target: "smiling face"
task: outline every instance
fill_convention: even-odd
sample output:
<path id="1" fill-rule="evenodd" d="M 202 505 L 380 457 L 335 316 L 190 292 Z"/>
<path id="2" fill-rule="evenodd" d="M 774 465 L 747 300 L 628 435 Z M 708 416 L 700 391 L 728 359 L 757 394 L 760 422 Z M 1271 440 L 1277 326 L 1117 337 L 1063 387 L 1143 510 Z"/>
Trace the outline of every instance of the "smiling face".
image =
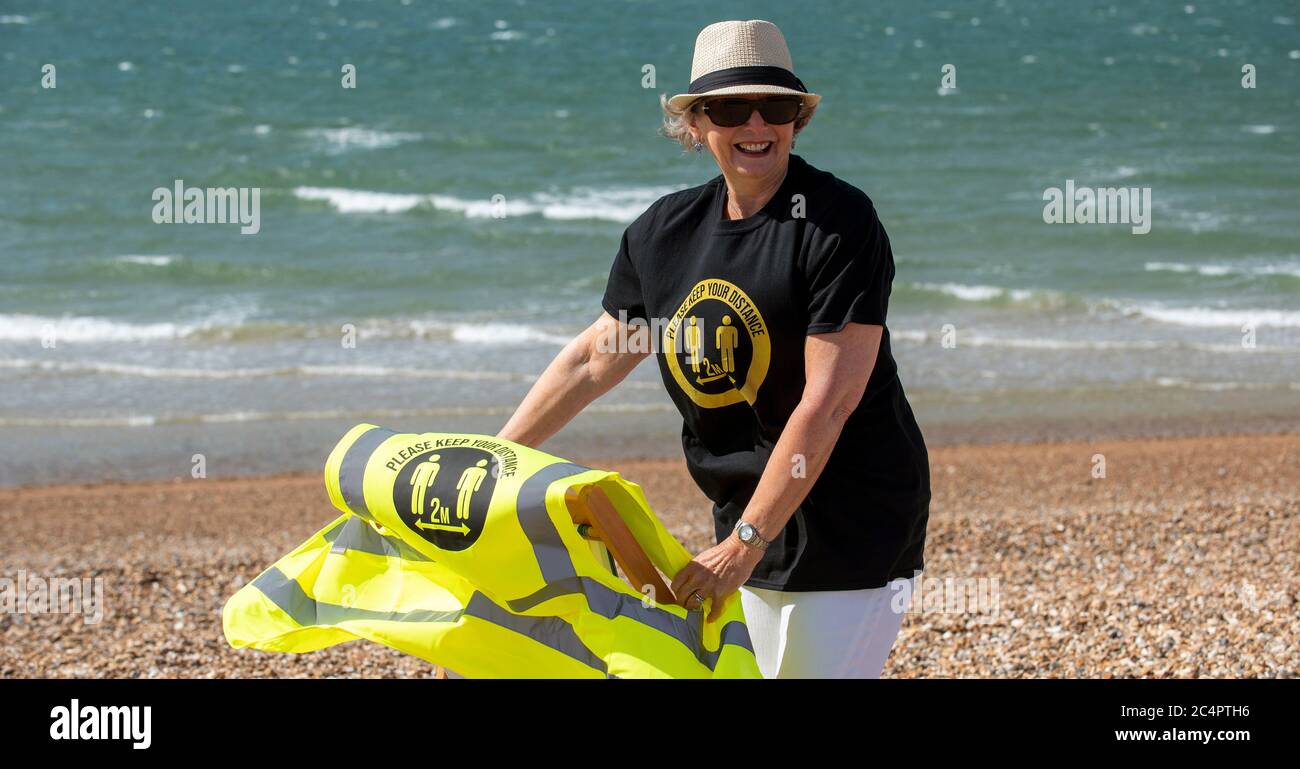
<path id="1" fill-rule="evenodd" d="M 708 146 L 725 177 L 730 180 L 756 181 L 783 175 L 794 136 L 795 122 L 779 125 L 772 125 L 765 122 L 759 110 L 753 110 L 747 122 L 737 127 L 720 127 L 713 123 L 705 112 L 698 111 L 698 105 L 691 113 L 694 134 L 697 140 Z"/>

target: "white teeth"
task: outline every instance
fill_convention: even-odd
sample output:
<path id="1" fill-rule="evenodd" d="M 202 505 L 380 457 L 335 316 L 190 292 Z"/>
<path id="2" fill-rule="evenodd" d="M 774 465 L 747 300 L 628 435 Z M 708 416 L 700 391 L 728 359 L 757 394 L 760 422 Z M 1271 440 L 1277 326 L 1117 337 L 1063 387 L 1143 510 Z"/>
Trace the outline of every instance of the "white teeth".
<path id="1" fill-rule="evenodd" d="M 737 146 L 746 151 L 758 152 L 765 151 L 770 146 L 771 142 L 765 142 L 761 143 L 739 143 Z"/>

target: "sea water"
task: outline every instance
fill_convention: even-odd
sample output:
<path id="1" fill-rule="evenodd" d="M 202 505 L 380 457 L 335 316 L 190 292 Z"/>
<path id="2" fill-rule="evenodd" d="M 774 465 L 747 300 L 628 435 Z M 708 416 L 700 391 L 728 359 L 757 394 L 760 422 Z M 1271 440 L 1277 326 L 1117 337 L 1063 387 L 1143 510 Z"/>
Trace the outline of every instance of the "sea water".
<path id="1" fill-rule="evenodd" d="M 903 382 L 928 437 L 959 439 L 1087 434 L 1095 430 L 1294 426 L 1300 410 L 1300 88 L 1300 40 L 1294 3 L 815 2 L 734 4 L 475 2 L 272 2 L 234 5 L 181 0 L 165 3 L 26 2 L 0 16 L 0 485 L 116 477 L 191 477 L 200 460 L 207 475 L 316 469 L 348 426 L 366 420 L 397 429 L 495 432 L 566 341 L 600 314 L 600 296 L 624 227 L 659 196 L 712 179 L 718 166 L 656 135 L 659 94 L 685 91 L 697 30 L 722 18 L 769 18 L 784 30 L 800 78 L 824 99 L 794 151 L 872 196 L 897 257 L 889 324 Z M 645 364 L 546 447 L 573 456 L 673 454 L 680 424 L 652 363 Z M 259 191 L 258 232 L 244 235 L 238 223 L 157 223 L 153 194 L 183 186 Z M 1045 222 L 1046 194 L 1077 188 L 1149 191 L 1149 232 L 1126 225 Z"/>

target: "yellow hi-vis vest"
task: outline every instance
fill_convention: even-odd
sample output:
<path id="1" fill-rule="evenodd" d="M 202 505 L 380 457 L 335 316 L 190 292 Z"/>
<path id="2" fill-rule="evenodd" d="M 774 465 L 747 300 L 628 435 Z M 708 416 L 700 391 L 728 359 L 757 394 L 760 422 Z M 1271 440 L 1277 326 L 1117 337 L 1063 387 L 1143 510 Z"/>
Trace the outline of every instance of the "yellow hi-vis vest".
<path id="1" fill-rule="evenodd" d="M 361 638 L 384 644 L 471 677 L 760 677 L 737 592 L 727 598 L 719 620 L 705 622 L 706 611 L 692 611 L 642 595 L 612 572 L 604 546 L 583 538 L 574 523 L 565 496 L 592 485 L 602 490 L 656 568 L 671 579 L 692 557 L 661 524 L 638 487 L 612 472 L 584 467 L 525 446 L 484 435 L 430 433 L 410 435 L 362 423 L 348 432 L 328 457 L 324 476 L 330 500 L 345 513 L 231 596 L 223 611 L 224 632 L 232 647 L 299 653 Z"/>

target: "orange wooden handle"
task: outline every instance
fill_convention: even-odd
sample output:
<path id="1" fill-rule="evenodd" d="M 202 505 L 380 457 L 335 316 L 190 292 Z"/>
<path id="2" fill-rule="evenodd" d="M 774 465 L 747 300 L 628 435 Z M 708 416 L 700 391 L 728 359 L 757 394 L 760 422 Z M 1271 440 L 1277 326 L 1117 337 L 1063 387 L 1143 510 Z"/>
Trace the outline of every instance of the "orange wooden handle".
<path id="1" fill-rule="evenodd" d="M 591 529 L 583 538 L 596 539 L 604 543 L 635 589 L 644 594 L 644 586 L 650 585 L 653 591 L 652 596 L 657 603 L 684 606 L 672 593 L 660 574 L 603 491 L 595 487 L 586 487 L 580 492 L 570 489 L 566 495 L 566 502 L 573 522 L 578 525 L 587 524 Z M 446 670 L 440 666 L 435 666 L 435 678 L 447 679 Z"/>
<path id="2" fill-rule="evenodd" d="M 603 491 L 596 487 L 589 486 L 580 491 L 570 490 L 566 497 L 571 516 L 576 524 L 588 524 L 597 538 L 604 543 L 635 589 L 644 594 L 646 585 L 651 586 L 653 599 L 658 603 L 681 605 Z"/>

